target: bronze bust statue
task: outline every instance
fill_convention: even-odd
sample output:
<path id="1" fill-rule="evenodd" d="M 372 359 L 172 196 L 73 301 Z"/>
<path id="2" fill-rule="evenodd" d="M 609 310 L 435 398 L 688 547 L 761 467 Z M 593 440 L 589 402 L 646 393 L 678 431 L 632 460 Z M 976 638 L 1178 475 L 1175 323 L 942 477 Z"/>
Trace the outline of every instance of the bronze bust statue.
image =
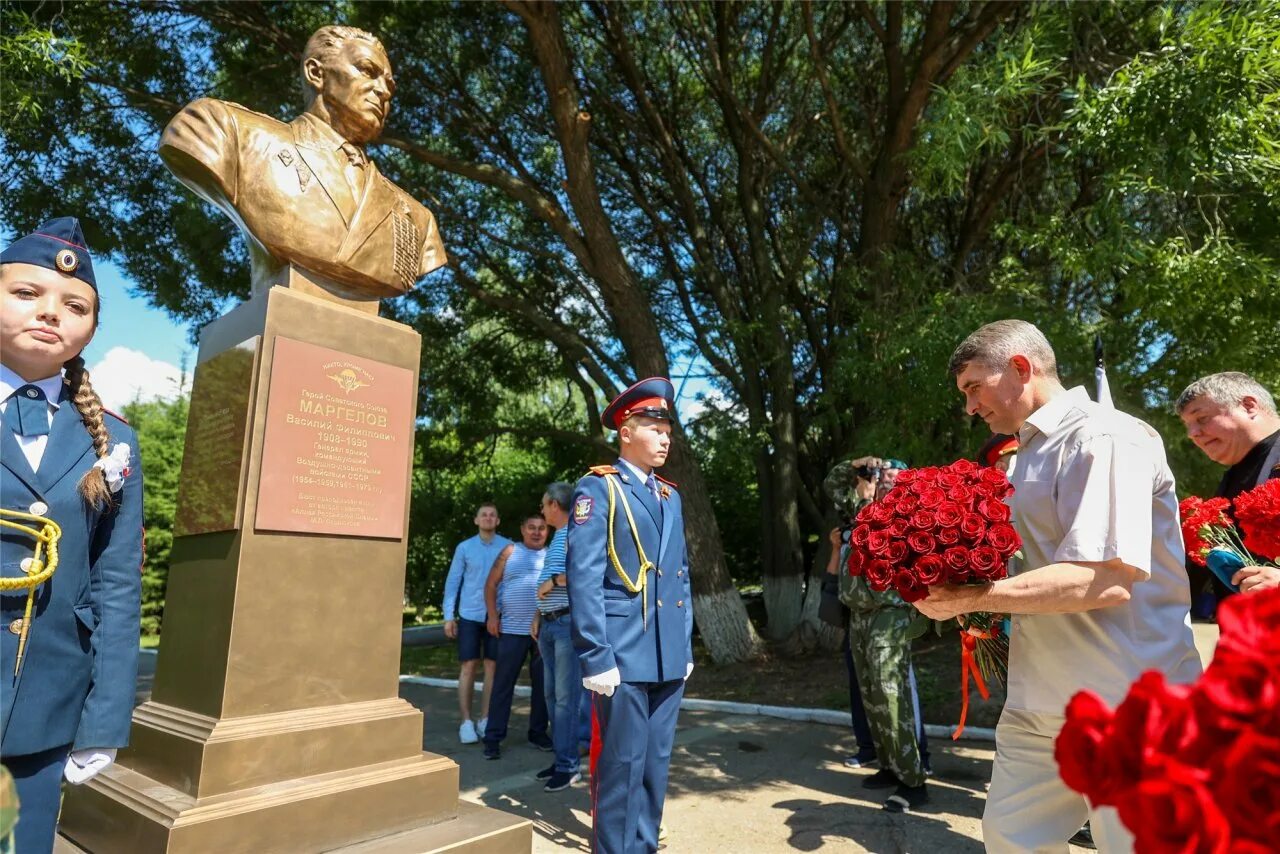
<path id="1" fill-rule="evenodd" d="M 171 120 L 162 137 L 158 153 L 181 182 L 230 216 L 248 236 L 255 291 L 270 286 L 290 264 L 307 271 L 327 291 L 344 300 L 374 300 L 406 293 L 421 276 L 447 263 L 433 213 L 383 176 L 365 154 L 364 146 L 381 135 L 395 86 L 389 59 L 379 40 L 361 29 L 326 25 L 309 37 L 300 71 L 309 102 L 302 114 L 288 124 L 229 102 L 205 98 L 192 102 Z"/>

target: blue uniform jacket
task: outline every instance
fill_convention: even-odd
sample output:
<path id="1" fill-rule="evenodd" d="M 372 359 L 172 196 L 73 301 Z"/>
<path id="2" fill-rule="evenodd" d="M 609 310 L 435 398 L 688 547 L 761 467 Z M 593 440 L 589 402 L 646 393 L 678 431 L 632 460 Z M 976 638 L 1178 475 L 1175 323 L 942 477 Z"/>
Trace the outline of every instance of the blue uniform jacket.
<path id="1" fill-rule="evenodd" d="M 609 475 L 621 489 L 614 520 L 615 551 L 630 578 L 638 578 L 639 556 L 621 499 L 629 504 L 645 554 L 656 567 L 647 573 L 647 627 L 640 595 L 628 591 L 612 565 L 607 552 L 609 494 L 604 475 L 591 473 L 576 484 L 568 528 L 566 569 L 573 639 L 585 676 L 596 676 L 617 666 L 623 682 L 660 682 L 684 678 L 692 656 L 691 638 L 693 622 L 690 580 L 680 493 L 666 484 L 667 494 L 659 501 L 621 464 L 618 473 Z"/>
<path id="2" fill-rule="evenodd" d="M 38 588 L 21 673 L 15 681 L 14 671 L 19 637 L 9 627 L 24 614 L 27 590 L 0 594 L 0 694 L 3 729 L 0 751 L 4 756 L 29 754 L 70 744 L 75 749 L 127 746 L 136 682 L 140 620 L 143 492 L 139 451 L 135 433 L 124 421 L 104 413 L 111 448 L 122 441 L 131 447 L 130 471 L 111 508 L 99 510 L 89 505 L 78 492 L 79 480 L 97 459 L 89 434 L 66 393 L 55 414 L 38 472 L 33 472 L 8 424 L 0 425 L 0 506 L 30 513 L 31 505 L 39 501 L 49 506 L 45 515 L 60 525 L 59 562 L 53 577 Z M 0 528 L 0 569 L 5 577 L 24 575 L 19 563 L 32 555 L 34 543 L 30 536 L 8 528 Z"/>

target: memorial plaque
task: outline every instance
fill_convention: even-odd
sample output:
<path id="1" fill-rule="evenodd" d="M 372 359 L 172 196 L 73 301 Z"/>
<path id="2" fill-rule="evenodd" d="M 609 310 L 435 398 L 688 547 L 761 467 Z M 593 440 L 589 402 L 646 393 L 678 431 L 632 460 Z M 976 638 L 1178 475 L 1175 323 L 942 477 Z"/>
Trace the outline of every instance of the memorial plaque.
<path id="1" fill-rule="evenodd" d="M 233 530 L 239 527 L 243 501 L 242 481 L 249 421 L 249 411 L 259 338 L 255 336 L 199 365 L 196 371 L 189 407 L 182 472 L 173 533 L 178 536 Z"/>
<path id="2" fill-rule="evenodd" d="M 412 370 L 280 336 L 275 338 L 255 526 L 259 530 L 286 531 L 400 539 L 404 534 L 409 472 L 412 462 L 414 411 L 417 398 Z"/>

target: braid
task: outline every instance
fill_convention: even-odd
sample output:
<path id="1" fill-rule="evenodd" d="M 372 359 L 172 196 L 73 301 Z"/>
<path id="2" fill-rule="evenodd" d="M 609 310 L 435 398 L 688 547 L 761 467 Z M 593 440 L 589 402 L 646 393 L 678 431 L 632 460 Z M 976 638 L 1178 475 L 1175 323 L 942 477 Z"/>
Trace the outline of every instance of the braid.
<path id="1" fill-rule="evenodd" d="M 93 442 L 97 457 L 101 459 L 109 455 L 109 434 L 104 423 L 102 402 L 92 387 L 82 356 L 77 356 L 65 363 L 65 384 L 69 387 L 74 405 L 80 414 L 84 425 Z M 93 467 L 83 476 L 79 484 L 79 490 L 86 501 L 95 507 L 110 506 L 111 496 L 104 473 L 100 468 Z"/>

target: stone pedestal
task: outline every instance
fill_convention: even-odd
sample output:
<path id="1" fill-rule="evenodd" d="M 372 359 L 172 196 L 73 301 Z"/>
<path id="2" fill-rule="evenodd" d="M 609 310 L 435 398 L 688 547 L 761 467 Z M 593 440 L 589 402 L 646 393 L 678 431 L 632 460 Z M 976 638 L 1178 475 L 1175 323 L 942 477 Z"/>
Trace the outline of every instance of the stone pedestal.
<path id="1" fill-rule="evenodd" d="M 152 697 L 134 712 L 130 747 L 88 786 L 69 788 L 62 811 L 60 850 L 106 852 L 247 852 L 381 851 L 528 852 L 533 841 L 529 821 L 458 801 L 458 767 L 451 759 L 421 752 L 423 715 L 398 696 L 398 674 L 420 337 L 409 327 L 290 288 L 274 287 L 203 329 L 194 384 L 161 647 Z"/>

